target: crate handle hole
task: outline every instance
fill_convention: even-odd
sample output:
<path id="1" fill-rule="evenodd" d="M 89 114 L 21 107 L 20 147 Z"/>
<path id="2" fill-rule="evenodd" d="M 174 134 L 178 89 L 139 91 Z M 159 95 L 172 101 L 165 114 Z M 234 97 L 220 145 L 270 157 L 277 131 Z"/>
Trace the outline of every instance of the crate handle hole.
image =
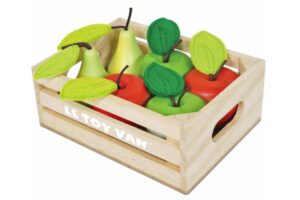
<path id="1" fill-rule="evenodd" d="M 212 135 L 212 139 L 214 142 L 218 142 L 225 134 L 226 132 L 238 122 L 241 115 L 242 114 L 244 105 L 243 102 L 240 102 L 220 119 L 216 124 L 213 131 Z"/>

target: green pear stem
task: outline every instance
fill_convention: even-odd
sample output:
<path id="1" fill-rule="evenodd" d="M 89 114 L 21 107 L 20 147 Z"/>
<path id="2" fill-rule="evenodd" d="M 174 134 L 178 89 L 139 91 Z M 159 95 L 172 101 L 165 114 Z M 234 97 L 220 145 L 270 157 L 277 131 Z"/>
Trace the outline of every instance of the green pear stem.
<path id="1" fill-rule="evenodd" d="M 118 89 L 121 89 L 120 85 L 120 81 L 122 76 L 125 71 L 129 66 L 130 65 L 126 65 L 122 70 L 119 75 L 117 81 L 117 85 Z"/>
<path id="2" fill-rule="evenodd" d="M 174 96 L 170 96 L 170 99 L 172 103 L 173 107 L 176 107 L 176 102 Z"/>
<path id="3" fill-rule="evenodd" d="M 75 43 L 67 45 L 62 47 L 62 49 L 65 49 L 71 46 L 77 45 L 79 47 L 84 47 L 89 50 L 93 48 L 92 47 L 90 44 L 82 42 L 77 42 L 79 43 Z"/>
<path id="4" fill-rule="evenodd" d="M 123 28 L 124 30 L 128 30 L 129 24 L 131 19 L 132 13 L 132 8 L 129 8 L 129 14 L 127 19 L 126 24 L 125 26 L 120 25 L 118 26 L 111 26 L 112 29 L 116 29 Z"/>
<path id="5" fill-rule="evenodd" d="M 223 67 L 223 66 L 226 62 L 226 60 L 225 60 L 214 75 L 210 74 L 209 75 L 210 81 L 216 81 L 219 74 Z"/>
<path id="6" fill-rule="evenodd" d="M 180 107 L 181 100 L 184 95 L 189 91 L 190 91 L 192 87 L 189 87 L 185 89 L 182 93 L 178 99 L 176 107 Z"/>
<path id="7" fill-rule="evenodd" d="M 168 55 L 164 58 L 163 59 L 164 64 L 165 63 L 169 62 L 169 61 L 171 54 L 175 49 L 182 41 L 182 39 L 179 39 L 172 47 L 168 53 Z"/>

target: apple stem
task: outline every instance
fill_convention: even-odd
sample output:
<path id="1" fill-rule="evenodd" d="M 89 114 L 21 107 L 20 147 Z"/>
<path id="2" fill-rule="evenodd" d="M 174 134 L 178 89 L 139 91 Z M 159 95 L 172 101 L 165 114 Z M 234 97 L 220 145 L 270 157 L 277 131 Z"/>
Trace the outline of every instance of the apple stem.
<path id="1" fill-rule="evenodd" d="M 93 48 L 92 47 L 90 44 L 82 42 L 77 42 L 79 43 L 75 43 L 67 45 L 62 47 L 63 50 L 71 46 L 77 45 L 79 47 L 84 47 L 89 50 Z"/>
<path id="2" fill-rule="evenodd" d="M 170 96 L 170 99 L 172 103 L 173 107 L 176 107 L 176 102 L 174 96 Z"/>
<path id="3" fill-rule="evenodd" d="M 120 25 L 118 26 L 111 26 L 112 29 L 115 29 L 122 28 L 127 31 L 129 26 L 130 21 L 132 14 L 132 9 L 130 6 L 129 10 L 129 14 L 127 19 L 126 24 L 125 26 Z"/>
<path id="4" fill-rule="evenodd" d="M 122 70 L 119 75 L 117 81 L 117 85 L 118 89 L 121 89 L 120 85 L 120 81 L 122 76 L 125 71 L 129 66 L 130 65 L 126 65 Z"/>
<path id="5" fill-rule="evenodd" d="M 216 81 L 218 76 L 222 69 L 224 64 L 225 64 L 226 60 L 225 60 L 214 75 L 210 74 L 209 75 L 210 81 Z"/>
<path id="6" fill-rule="evenodd" d="M 163 61 L 165 63 L 169 62 L 169 59 L 171 54 L 175 49 L 182 41 L 182 39 L 179 39 L 172 47 L 168 53 L 167 57 L 164 58 Z"/>
<path id="7" fill-rule="evenodd" d="M 176 107 L 180 107 L 180 103 L 182 98 L 187 92 L 191 90 L 192 87 L 189 87 L 185 89 L 182 93 L 178 99 Z"/>
<path id="8" fill-rule="evenodd" d="M 163 63 L 167 63 L 165 62 L 166 58 L 166 54 L 162 54 L 162 59 Z"/>

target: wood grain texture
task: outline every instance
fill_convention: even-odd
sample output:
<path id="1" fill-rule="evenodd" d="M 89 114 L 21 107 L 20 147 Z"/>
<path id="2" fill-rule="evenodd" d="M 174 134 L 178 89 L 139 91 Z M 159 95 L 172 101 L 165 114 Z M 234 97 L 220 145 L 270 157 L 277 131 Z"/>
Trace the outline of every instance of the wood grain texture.
<path id="1" fill-rule="evenodd" d="M 128 133 L 133 136 L 133 138 L 137 138 L 141 141 L 147 141 L 147 145 L 145 149 L 143 148 L 144 146 L 136 144 L 135 140 L 131 140 L 132 138 L 126 140 L 125 136 L 122 135 L 123 142 L 141 149 L 149 153 L 167 161 L 176 165 L 179 165 L 180 161 L 180 154 L 178 145 L 175 144 L 137 128 L 117 120 L 109 117 L 103 114 L 86 107 L 78 103 L 70 101 L 61 101 L 58 94 L 52 91 L 46 89 L 42 89 L 39 94 L 40 104 L 44 107 L 46 107 L 60 114 L 70 117 L 65 111 L 65 105 L 69 109 L 74 109 L 77 111 L 76 115 L 83 114 L 86 116 L 87 120 L 82 117 L 76 117 L 70 116 L 74 120 L 102 132 L 106 131 L 100 126 L 95 126 L 89 121 L 92 119 L 105 124 L 110 127 L 106 134 L 111 136 L 117 139 L 120 139 L 111 127 L 113 127 Z M 70 112 L 70 110 L 67 111 Z"/>
<path id="2" fill-rule="evenodd" d="M 144 152 L 104 134 L 94 130 L 71 119 L 63 116 L 53 111 L 46 108 L 42 108 L 41 111 L 42 119 L 43 117 L 42 125 L 64 136 L 93 150 L 117 161 L 133 169 L 137 169 L 141 172 L 154 178 L 160 181 L 167 183 L 171 186 L 175 188 L 179 188 L 180 184 L 179 172 L 179 168 L 175 166 L 156 157 L 150 155 Z"/>
<path id="3" fill-rule="evenodd" d="M 264 60 L 228 50 L 228 58 L 226 65 L 238 69 L 240 76 L 199 112 L 169 116 L 165 116 L 112 95 L 93 101 L 85 101 L 87 103 L 108 111 L 167 136 L 166 140 L 142 130 L 111 118 L 88 108 L 75 102 L 59 100 L 58 94 L 63 86 L 68 80 L 66 74 L 53 78 L 35 81 L 34 82 L 40 122 L 43 126 L 125 165 L 133 169 L 165 184 L 185 194 L 190 192 L 230 151 L 260 120 L 263 98 L 265 64 Z M 151 145 L 145 149 L 123 140 L 110 133 L 105 133 L 82 120 L 67 115 L 63 109 L 66 105 L 106 123 L 130 133 L 133 137 L 147 140 Z M 107 67 L 117 45 L 120 30 L 113 30 L 109 34 L 91 44 L 100 52 L 100 58 L 103 64 Z M 131 21 L 129 28 L 134 32 L 138 39 L 138 44 L 144 54 L 150 52 L 148 45 L 144 41 L 147 34 L 147 26 Z M 224 127 L 216 136 L 212 137 L 213 130 L 217 122 L 236 104 L 240 105 L 234 119 Z M 176 48 L 189 54 L 190 38 L 181 36 L 183 42 Z M 119 18 L 110 23 L 114 25 L 125 24 L 125 19 Z M 37 65 L 32 68 L 33 73 Z"/>

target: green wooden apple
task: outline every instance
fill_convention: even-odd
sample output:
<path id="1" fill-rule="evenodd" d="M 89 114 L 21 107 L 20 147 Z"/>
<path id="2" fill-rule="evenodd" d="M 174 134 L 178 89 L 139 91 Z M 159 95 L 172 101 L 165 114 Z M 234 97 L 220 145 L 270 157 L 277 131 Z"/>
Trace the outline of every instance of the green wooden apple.
<path id="1" fill-rule="evenodd" d="M 180 38 L 180 30 L 177 24 L 171 20 L 169 20 L 164 18 L 160 18 L 152 22 L 147 31 L 147 40 L 150 48 L 152 52 L 147 54 L 143 58 L 139 60 L 140 72 L 140 76 L 144 77 L 145 70 L 153 61 L 176 72 L 183 77 L 191 70 L 193 69 L 192 63 L 188 55 L 178 51 L 174 51 L 175 49 L 182 41 Z"/>
<path id="2" fill-rule="evenodd" d="M 170 98 L 156 96 L 149 100 L 146 106 L 147 108 L 160 113 L 167 116 L 170 115 L 181 114 L 185 113 L 196 112 L 200 110 L 201 108 L 205 106 L 205 101 L 201 98 L 191 93 L 188 92 L 183 95 L 181 100 L 177 106 L 174 106 L 171 101 Z M 178 102 L 180 96 L 177 96 L 174 100 Z"/>
<path id="3" fill-rule="evenodd" d="M 173 51 L 171 54 L 168 62 L 163 62 L 161 55 L 160 55 L 153 53 L 149 53 L 142 58 L 139 62 L 140 70 L 140 76 L 144 78 L 144 73 L 146 68 L 153 62 L 155 62 L 167 68 L 171 69 L 179 74 L 184 77 L 187 73 L 193 69 L 193 67 L 190 57 L 185 54 L 181 52 L 177 51 Z"/>

